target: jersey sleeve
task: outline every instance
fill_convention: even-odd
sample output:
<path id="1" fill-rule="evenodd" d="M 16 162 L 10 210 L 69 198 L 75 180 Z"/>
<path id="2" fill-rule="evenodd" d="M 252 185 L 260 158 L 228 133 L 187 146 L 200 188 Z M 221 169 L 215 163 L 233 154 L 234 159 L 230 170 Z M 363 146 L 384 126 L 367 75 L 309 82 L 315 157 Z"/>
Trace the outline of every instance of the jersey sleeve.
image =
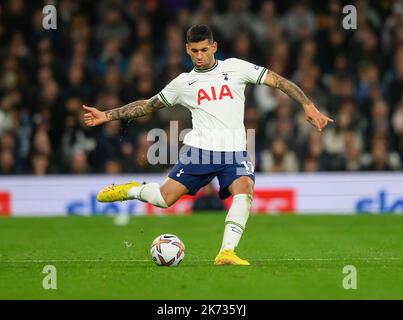
<path id="1" fill-rule="evenodd" d="M 157 96 L 160 101 L 166 106 L 169 107 L 175 105 L 179 103 L 179 93 L 180 91 L 178 78 L 174 78 L 169 84 L 165 86 L 165 88 L 160 91 Z"/>
<path id="2" fill-rule="evenodd" d="M 264 67 L 239 59 L 234 58 L 234 63 L 236 63 L 239 67 L 242 77 L 245 83 L 260 84 L 262 84 L 264 81 L 268 72 L 268 69 Z"/>

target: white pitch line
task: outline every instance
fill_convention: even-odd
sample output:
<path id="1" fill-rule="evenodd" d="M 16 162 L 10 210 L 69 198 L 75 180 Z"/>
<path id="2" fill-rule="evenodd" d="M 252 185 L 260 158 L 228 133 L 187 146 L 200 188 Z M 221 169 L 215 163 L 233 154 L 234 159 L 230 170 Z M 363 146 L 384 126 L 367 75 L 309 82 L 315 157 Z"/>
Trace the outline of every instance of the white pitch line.
<path id="1" fill-rule="evenodd" d="M 262 259 L 249 259 L 252 261 L 346 261 L 355 260 L 370 261 L 387 260 L 385 261 L 392 260 L 397 260 L 395 261 L 403 260 L 403 257 L 399 257 L 377 258 L 378 257 L 363 258 L 357 257 L 359 258 L 281 258 L 275 259 L 277 258 L 270 259 L 272 258 Z"/>
<path id="2" fill-rule="evenodd" d="M 31 260 L 0 260 L 0 263 L 4 262 L 9 263 L 36 263 L 57 262 L 147 262 L 152 260 L 142 260 L 122 259 L 117 259 L 119 260 L 114 259 L 110 260 L 92 259 L 44 259 L 38 260 L 35 259 Z"/>
<path id="3" fill-rule="evenodd" d="M 329 261 L 403 261 L 403 257 L 392 257 L 384 258 L 370 257 L 366 258 L 359 257 L 355 258 L 272 258 L 250 259 L 247 260 L 256 262 L 267 261 L 274 262 L 279 261 Z M 0 260 L 0 263 L 33 263 L 64 262 L 84 262 L 97 263 L 102 262 L 106 263 L 139 262 L 151 262 L 151 259 L 144 260 L 132 259 L 113 259 L 109 260 L 89 259 L 31 259 L 25 259 L 21 260 Z M 214 260 L 194 260 L 194 262 L 211 262 Z"/>

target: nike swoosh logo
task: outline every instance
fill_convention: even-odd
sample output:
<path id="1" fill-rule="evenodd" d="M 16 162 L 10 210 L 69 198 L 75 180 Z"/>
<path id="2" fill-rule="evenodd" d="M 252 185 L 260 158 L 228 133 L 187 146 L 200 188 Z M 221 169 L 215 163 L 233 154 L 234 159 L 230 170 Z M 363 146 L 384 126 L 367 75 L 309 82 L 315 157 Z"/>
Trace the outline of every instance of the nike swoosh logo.
<path id="1" fill-rule="evenodd" d="M 198 81 L 199 80 L 194 80 L 196 81 L 188 82 L 188 84 L 189 86 Z"/>

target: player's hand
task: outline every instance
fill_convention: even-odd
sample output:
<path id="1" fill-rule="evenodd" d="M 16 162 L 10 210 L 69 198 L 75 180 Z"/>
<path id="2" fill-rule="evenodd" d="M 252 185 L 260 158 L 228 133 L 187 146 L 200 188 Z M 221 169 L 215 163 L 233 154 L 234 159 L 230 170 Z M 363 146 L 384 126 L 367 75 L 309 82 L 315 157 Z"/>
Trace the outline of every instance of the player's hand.
<path id="1" fill-rule="evenodd" d="M 326 127 L 329 122 L 333 122 L 335 121 L 328 117 L 323 114 L 312 104 L 310 105 L 304 106 L 305 116 L 306 119 L 309 123 L 320 131 L 325 127 Z"/>
<path id="2" fill-rule="evenodd" d="M 86 126 L 96 126 L 104 123 L 108 121 L 104 112 L 100 111 L 96 108 L 90 107 L 83 105 L 83 109 L 87 111 L 88 112 L 84 114 L 84 122 Z"/>

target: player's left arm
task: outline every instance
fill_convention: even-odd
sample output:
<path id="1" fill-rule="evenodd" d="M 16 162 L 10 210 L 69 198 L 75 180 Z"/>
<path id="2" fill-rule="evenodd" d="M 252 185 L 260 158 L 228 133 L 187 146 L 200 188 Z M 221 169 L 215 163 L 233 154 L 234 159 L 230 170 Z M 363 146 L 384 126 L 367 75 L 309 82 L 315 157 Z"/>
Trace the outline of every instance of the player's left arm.
<path id="1" fill-rule="evenodd" d="M 285 93 L 290 97 L 296 101 L 301 104 L 305 112 L 306 120 L 312 124 L 316 128 L 320 131 L 329 123 L 327 122 L 333 122 L 333 120 L 323 114 L 317 109 L 313 103 L 297 85 L 291 81 L 290 81 L 271 71 L 268 71 L 267 75 L 263 83 L 268 86 L 279 89 Z"/>

